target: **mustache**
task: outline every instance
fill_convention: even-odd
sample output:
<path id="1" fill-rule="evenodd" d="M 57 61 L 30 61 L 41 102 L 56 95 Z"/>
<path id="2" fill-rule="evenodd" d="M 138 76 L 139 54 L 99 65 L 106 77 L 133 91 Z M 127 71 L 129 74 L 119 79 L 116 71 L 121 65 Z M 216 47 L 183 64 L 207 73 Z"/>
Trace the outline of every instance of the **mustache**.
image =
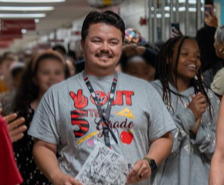
<path id="1" fill-rule="evenodd" d="M 113 58 L 113 55 L 108 51 L 102 51 L 95 54 L 96 58 L 97 57 L 105 56 L 109 58 Z"/>

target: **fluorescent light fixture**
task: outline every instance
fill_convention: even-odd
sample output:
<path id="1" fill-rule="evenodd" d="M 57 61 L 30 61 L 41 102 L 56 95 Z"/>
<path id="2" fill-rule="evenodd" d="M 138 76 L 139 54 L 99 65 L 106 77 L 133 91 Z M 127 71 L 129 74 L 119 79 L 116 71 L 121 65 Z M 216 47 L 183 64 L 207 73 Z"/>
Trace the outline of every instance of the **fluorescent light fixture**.
<path id="1" fill-rule="evenodd" d="M 39 23 L 40 20 L 38 19 L 34 19 L 34 21 L 35 23 Z"/>
<path id="2" fill-rule="evenodd" d="M 23 13 L 19 14 L 4 14 L 0 13 L 0 18 L 42 18 L 46 16 L 47 15 L 42 13 L 30 14 L 21 14 Z"/>
<path id="3" fill-rule="evenodd" d="M 167 18 L 171 17 L 170 16 L 170 14 L 169 13 L 165 13 L 164 17 L 165 16 Z"/>
<path id="4" fill-rule="evenodd" d="M 65 0 L 0 0 L 0 2 L 11 3 L 52 3 L 65 2 Z"/>
<path id="5" fill-rule="evenodd" d="M 201 11 L 204 11 L 204 7 L 201 7 Z"/>
<path id="6" fill-rule="evenodd" d="M 198 10 L 195 8 L 191 7 L 187 9 L 189 10 L 187 11 L 192 12 L 196 12 Z"/>
<path id="7" fill-rule="evenodd" d="M 189 0 L 189 2 L 188 0 L 189 4 L 196 4 L 197 3 L 196 0 Z"/>
<path id="8" fill-rule="evenodd" d="M 151 7 L 151 11 L 154 11 L 154 7 Z"/>
<path id="9" fill-rule="evenodd" d="M 186 8 L 184 7 L 179 7 L 179 12 L 187 11 L 186 10 Z"/>
<path id="10" fill-rule="evenodd" d="M 158 18 L 161 18 L 163 16 L 160 14 L 156 14 L 157 19 Z"/>
<path id="11" fill-rule="evenodd" d="M 176 7 L 173 7 L 173 11 L 176 11 Z"/>
<path id="12" fill-rule="evenodd" d="M 22 29 L 21 32 L 23 34 L 27 33 L 27 30 L 26 29 Z"/>
<path id="13" fill-rule="evenodd" d="M 27 7 L 21 7 L 17 6 L 19 7 L 13 6 L 0 6 L 0 11 L 50 11 L 54 9 L 55 8 L 50 6 L 48 7 L 34 7 L 36 6 L 29 7 L 25 6 Z"/>
<path id="14" fill-rule="evenodd" d="M 187 1 L 184 0 L 180 0 L 177 2 L 181 3 L 185 3 Z"/>
<path id="15" fill-rule="evenodd" d="M 165 6 L 167 7 L 164 7 L 165 12 L 166 11 L 170 11 L 170 7 L 169 6 Z"/>

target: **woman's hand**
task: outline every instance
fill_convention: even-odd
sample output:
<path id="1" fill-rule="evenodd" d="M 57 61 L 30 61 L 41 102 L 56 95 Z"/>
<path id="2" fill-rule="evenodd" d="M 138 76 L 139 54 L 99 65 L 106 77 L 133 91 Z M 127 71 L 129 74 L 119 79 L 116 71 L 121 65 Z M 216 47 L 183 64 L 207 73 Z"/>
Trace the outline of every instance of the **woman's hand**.
<path id="1" fill-rule="evenodd" d="M 192 100 L 190 104 L 188 106 L 189 110 L 190 108 L 193 113 L 195 118 L 195 122 L 196 121 L 194 129 L 192 130 L 194 134 L 196 134 L 200 125 L 201 120 L 202 116 L 202 115 L 206 110 L 207 105 L 205 96 L 199 92 L 196 96 L 193 96 L 192 94 Z"/>
<path id="2" fill-rule="evenodd" d="M 28 128 L 24 125 L 22 125 L 25 121 L 25 119 L 21 117 L 22 118 L 17 118 L 17 114 L 13 113 L 13 114 L 8 115 L 4 117 L 4 118 L 8 124 L 7 124 L 10 137 L 11 141 L 11 142 L 15 142 L 23 137 L 25 135 L 23 134 L 27 129 Z"/>
<path id="3" fill-rule="evenodd" d="M 192 113 L 193 112 L 196 122 L 199 119 L 206 110 L 207 105 L 206 103 L 206 99 L 204 95 L 199 92 L 196 96 L 192 95 L 192 101 L 191 101 L 189 105 L 188 103 L 188 108 L 191 109 Z"/>

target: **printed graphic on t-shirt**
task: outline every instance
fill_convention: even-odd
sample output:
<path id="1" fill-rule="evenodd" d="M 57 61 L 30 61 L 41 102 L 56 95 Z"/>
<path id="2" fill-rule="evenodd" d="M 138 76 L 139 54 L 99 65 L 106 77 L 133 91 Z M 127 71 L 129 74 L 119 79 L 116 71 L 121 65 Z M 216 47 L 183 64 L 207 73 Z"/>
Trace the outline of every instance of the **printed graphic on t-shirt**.
<path id="1" fill-rule="evenodd" d="M 83 95 L 83 89 L 78 89 L 77 93 L 73 92 L 68 93 L 74 102 L 74 106 L 76 109 L 71 111 L 71 123 L 74 127 L 74 133 L 76 138 L 80 138 L 77 144 L 79 144 L 97 134 L 99 138 L 103 138 L 103 127 L 101 123 L 100 125 L 100 120 L 97 108 L 93 109 L 88 109 L 87 107 L 90 102 L 95 105 L 95 101 L 93 99 L 91 94 L 89 98 Z M 109 121 L 110 128 L 113 130 L 122 129 L 121 133 L 118 137 L 120 138 L 121 142 L 128 145 L 132 142 L 134 137 L 132 128 L 134 127 L 133 121 L 135 118 L 130 109 L 127 107 L 118 112 L 111 111 L 111 117 L 120 116 L 124 118 L 123 121 L 114 121 L 116 122 Z M 118 106 L 132 106 L 132 98 L 134 95 L 134 91 L 121 91 L 116 91 L 116 96 L 113 102 L 112 101 L 113 106 L 117 105 Z M 99 101 L 101 106 L 107 104 L 109 99 L 110 93 L 106 94 L 101 91 L 94 91 Z M 89 130 L 89 123 L 87 119 L 88 117 L 93 118 L 96 125 L 96 132 L 91 133 L 87 134 Z"/>

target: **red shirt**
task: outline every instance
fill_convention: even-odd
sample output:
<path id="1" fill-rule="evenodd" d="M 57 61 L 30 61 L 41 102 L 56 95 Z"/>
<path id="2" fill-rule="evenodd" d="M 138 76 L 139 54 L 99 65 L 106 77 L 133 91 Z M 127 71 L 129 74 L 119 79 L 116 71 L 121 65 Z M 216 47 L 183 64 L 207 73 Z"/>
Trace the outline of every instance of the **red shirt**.
<path id="1" fill-rule="evenodd" d="M 12 144 L 10 139 L 6 123 L 4 119 L 0 116 L 0 185 L 14 185 L 22 183 L 22 178 L 17 168 L 13 152 Z"/>

